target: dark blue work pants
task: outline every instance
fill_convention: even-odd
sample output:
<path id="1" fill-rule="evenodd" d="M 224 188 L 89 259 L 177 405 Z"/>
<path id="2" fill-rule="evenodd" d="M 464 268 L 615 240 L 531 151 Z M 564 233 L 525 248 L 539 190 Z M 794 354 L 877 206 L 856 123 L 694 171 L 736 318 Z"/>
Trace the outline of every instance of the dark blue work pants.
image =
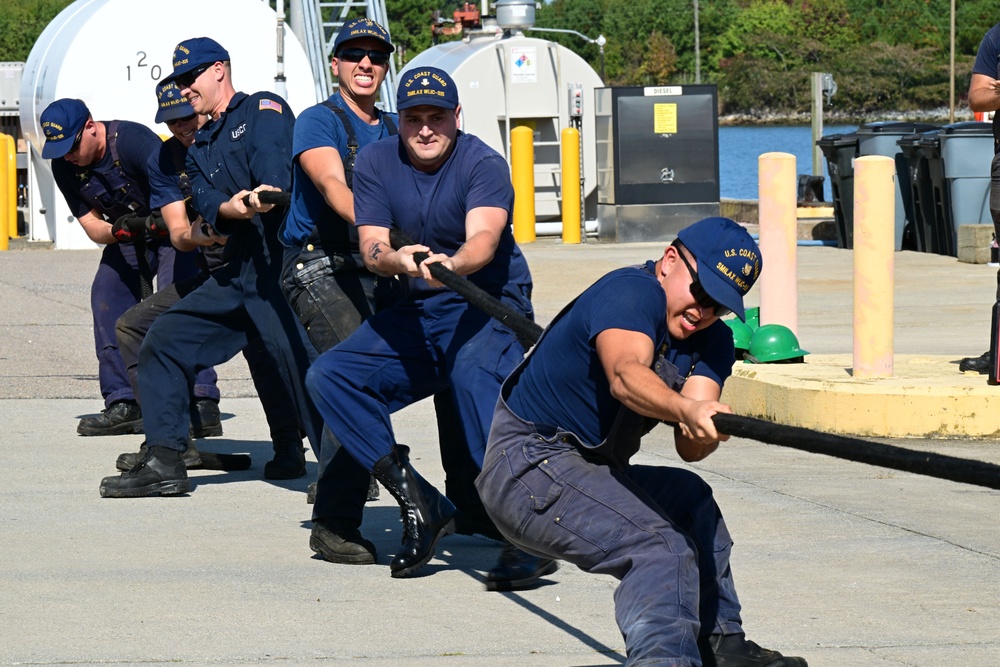
<path id="1" fill-rule="evenodd" d="M 587 572 L 612 575 L 621 582 L 615 593 L 616 620 L 625 640 L 629 665 L 675 665 L 683 667 L 701 665 L 698 635 L 742 633 L 740 609 L 729 564 L 732 541 L 710 488 L 696 473 L 676 468 L 635 465 L 621 471 L 585 459 L 573 434 L 531 424 L 514 415 L 503 401 L 498 401 L 484 467 L 476 483 L 484 504 L 499 530 L 515 545 L 531 553 L 572 563 Z"/>
<path id="2" fill-rule="evenodd" d="M 139 356 L 139 387 L 143 398 L 146 441 L 149 446 L 165 446 L 181 450 L 185 447 L 188 433 L 189 395 L 196 375 L 200 370 L 223 363 L 245 348 L 256 337 L 263 342 L 267 355 L 275 364 L 283 385 L 291 400 L 299 425 L 316 452 L 319 448 L 322 422 L 305 392 L 303 378 L 309 362 L 308 343 L 279 288 L 280 264 L 271 265 L 260 251 L 241 263 L 236 262 L 215 272 L 202 284 L 154 321 L 141 346 Z"/>
<path id="3" fill-rule="evenodd" d="M 126 368 L 119 351 L 115 328 L 118 318 L 141 300 L 140 278 L 134 245 L 113 243 L 105 246 L 91 289 L 91 304 L 94 326 L 95 345 L 99 366 L 99 382 L 106 408 L 117 402 L 135 399 Z M 194 276 L 199 272 L 193 253 L 179 253 L 169 243 L 149 241 L 146 256 L 158 288 L 162 288 L 174 282 Z"/>
<path id="4" fill-rule="evenodd" d="M 242 351 L 267 420 L 272 439 L 291 438 L 299 437 L 299 420 L 291 408 L 292 400 L 276 364 L 267 353 L 266 347 L 254 328 L 248 331 L 248 344 Z M 126 366 L 130 382 L 137 399 L 141 400 L 138 384 L 138 360 L 140 347 L 147 333 L 155 320 L 179 301 L 204 283 L 208 277 L 208 272 L 202 272 L 193 278 L 176 282 L 160 290 L 127 311 L 117 322 L 116 331 L 122 358 Z M 213 367 L 197 372 L 192 397 L 219 400 L 220 394 L 216 384 L 217 375 Z"/>
<path id="5" fill-rule="evenodd" d="M 451 291 L 414 295 L 365 321 L 347 340 L 320 356 L 307 374 L 307 386 L 326 423 L 347 450 L 366 470 L 372 470 L 376 461 L 390 453 L 395 440 L 389 414 L 438 392 L 449 391 L 458 413 L 461 428 L 470 456 L 477 466 L 481 466 L 493 410 L 503 378 L 522 360 L 524 351 L 509 328 L 497 322 Z M 531 312 L 526 287 L 521 293 L 505 295 L 504 301 L 523 312 Z"/>

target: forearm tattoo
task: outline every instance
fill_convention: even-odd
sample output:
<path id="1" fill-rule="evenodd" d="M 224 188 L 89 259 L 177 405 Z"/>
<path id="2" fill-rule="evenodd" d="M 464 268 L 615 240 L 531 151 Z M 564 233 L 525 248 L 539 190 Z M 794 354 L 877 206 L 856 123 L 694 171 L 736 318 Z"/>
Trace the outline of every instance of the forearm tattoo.
<path id="1" fill-rule="evenodd" d="M 390 275 L 379 271 L 377 267 L 380 257 L 383 253 L 383 249 L 379 241 L 375 241 L 369 249 L 368 256 L 371 262 L 375 267 L 372 269 L 375 274 L 385 276 Z"/>

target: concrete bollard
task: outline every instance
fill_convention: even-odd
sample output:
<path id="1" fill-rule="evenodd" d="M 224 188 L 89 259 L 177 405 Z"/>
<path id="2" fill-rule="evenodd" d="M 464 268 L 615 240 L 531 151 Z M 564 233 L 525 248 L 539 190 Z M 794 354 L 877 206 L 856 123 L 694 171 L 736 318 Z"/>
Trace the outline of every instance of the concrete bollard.
<path id="1" fill-rule="evenodd" d="M 782 324 L 797 335 L 797 180 L 795 156 L 785 153 L 773 152 L 762 154 L 759 158 L 759 245 L 761 250 L 763 267 L 760 279 L 760 324 Z"/>
<path id="2" fill-rule="evenodd" d="M 529 127 L 519 126 L 511 130 L 511 160 L 512 180 L 515 194 L 513 216 L 513 237 L 519 243 L 534 242 L 536 238 L 535 227 L 535 206 L 533 132 Z"/>
<path id="3" fill-rule="evenodd" d="M 895 163 L 892 158 L 881 156 L 865 156 L 855 160 L 854 205 L 853 378 L 893 377 L 894 371 L 893 348 L 894 340 L 894 293 L 895 203 Z"/>
<path id="4" fill-rule="evenodd" d="M 564 128 L 561 133 L 561 177 L 562 191 L 561 195 L 562 227 L 562 242 L 577 244 L 581 242 L 581 192 L 580 149 L 580 131 L 574 128 Z"/>

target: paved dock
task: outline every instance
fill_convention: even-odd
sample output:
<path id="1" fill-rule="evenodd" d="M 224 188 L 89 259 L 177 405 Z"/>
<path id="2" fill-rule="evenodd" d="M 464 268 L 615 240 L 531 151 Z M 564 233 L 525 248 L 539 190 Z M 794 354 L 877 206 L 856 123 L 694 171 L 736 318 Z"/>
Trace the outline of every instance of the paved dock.
<path id="1" fill-rule="evenodd" d="M 400 539 L 399 511 L 388 495 L 368 506 L 363 530 L 379 547 L 378 566 L 338 566 L 316 559 L 308 548 L 309 510 L 303 493 L 308 479 L 272 483 L 261 478 L 270 453 L 267 428 L 241 357 L 220 368 L 225 436 L 201 442 L 205 450 L 251 453 L 255 465 L 244 472 L 194 471 L 194 491 L 186 497 L 115 500 L 98 497 L 100 477 L 113 473 L 117 453 L 137 449 L 140 436 L 84 438 L 75 434 L 77 418 L 100 409 L 89 307 L 89 286 L 99 258 L 97 250 L 0 252 L 0 444 L 0 665 L 303 665 L 527 667 L 625 664 L 624 645 L 612 617 L 615 580 L 564 566 L 537 590 L 488 594 L 481 583 L 500 548 L 485 538 L 453 536 L 443 540 L 424 577 L 391 580 L 387 565 Z M 733 438 L 705 461 L 690 466 L 712 484 L 734 538 L 733 567 L 749 636 L 763 645 L 806 657 L 812 667 L 1000 665 L 1000 492 Z M 986 386 L 983 378 L 959 374 L 957 360 L 984 351 L 996 269 L 909 252 L 896 254 L 896 352 L 928 359 L 925 370 L 943 384 Z M 850 354 L 851 252 L 829 248 L 799 248 L 800 345 L 817 356 Z M 605 271 L 658 255 L 660 244 L 566 246 L 545 239 L 524 248 L 536 280 L 534 301 L 541 323 Z M 432 407 L 422 402 L 403 411 L 394 419 L 399 439 L 413 447 L 419 469 L 433 482 L 442 482 Z M 955 423 L 950 439 L 882 439 L 911 448 L 1000 463 L 1000 449 L 990 437 L 963 438 L 982 414 Z M 680 466 L 666 428 L 651 434 L 637 462 Z"/>

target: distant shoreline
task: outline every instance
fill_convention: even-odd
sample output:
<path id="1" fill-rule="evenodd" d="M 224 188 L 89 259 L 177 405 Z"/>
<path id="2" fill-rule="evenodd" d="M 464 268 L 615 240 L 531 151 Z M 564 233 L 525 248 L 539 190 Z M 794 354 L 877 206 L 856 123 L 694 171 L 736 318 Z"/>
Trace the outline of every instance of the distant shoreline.
<path id="1" fill-rule="evenodd" d="M 830 110 L 824 112 L 824 125 L 858 125 L 879 121 L 918 122 L 945 124 L 949 123 L 949 108 L 943 107 L 938 109 L 900 112 L 882 112 L 867 114 L 861 116 Z M 801 112 L 780 112 L 762 111 L 749 114 L 728 114 L 719 117 L 719 126 L 788 125 L 811 125 L 811 113 Z M 955 122 L 970 121 L 974 120 L 973 113 L 967 106 L 955 109 Z"/>

